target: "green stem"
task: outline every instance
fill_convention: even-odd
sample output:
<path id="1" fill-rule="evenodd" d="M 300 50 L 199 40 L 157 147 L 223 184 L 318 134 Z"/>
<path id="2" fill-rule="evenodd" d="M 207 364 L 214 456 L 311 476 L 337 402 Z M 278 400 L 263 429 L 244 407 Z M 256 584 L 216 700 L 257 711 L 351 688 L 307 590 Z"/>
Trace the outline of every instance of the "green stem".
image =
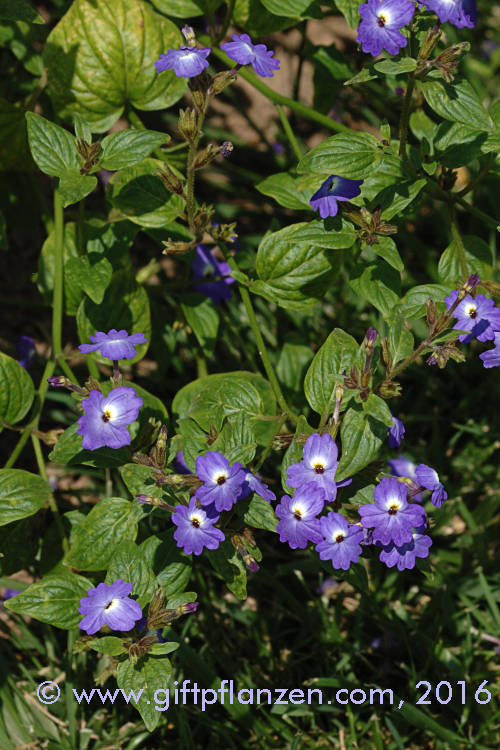
<path id="1" fill-rule="evenodd" d="M 65 533 L 63 524 L 52 492 L 50 492 L 49 498 L 49 502 L 61 540 L 64 553 L 68 552 L 68 541 Z M 39 438 L 32 433 L 31 438 L 40 474 L 43 479 L 48 483 L 48 478 L 40 442 Z"/>
<path id="2" fill-rule="evenodd" d="M 298 419 L 289 406 L 286 401 L 273 368 L 263 339 L 248 290 L 240 284 L 239 289 L 249 320 L 250 324 L 256 340 L 259 354 L 261 358 L 266 374 L 274 392 L 275 396 L 282 411 L 286 413 L 294 423 L 297 423 Z M 232 270 L 239 271 L 238 265 L 233 257 L 227 255 L 227 261 Z"/>
<path id="3" fill-rule="evenodd" d="M 268 86 L 255 74 L 251 71 L 245 68 L 241 68 L 238 72 L 240 76 L 263 94 L 270 100 L 277 104 L 288 106 L 293 111 L 305 118 L 318 123 L 327 129 L 338 132 L 350 132 L 351 128 L 336 121 L 318 112 L 304 104 L 298 102 L 275 91 Z M 234 62 L 229 59 L 221 49 L 213 48 L 212 53 L 231 68 L 234 66 Z M 210 42 L 206 36 L 205 39 L 200 38 L 201 43 Z"/>
<path id="4" fill-rule="evenodd" d="M 64 213 L 62 196 L 57 188 L 54 191 L 54 217 L 55 239 L 54 278 L 53 308 L 52 323 L 52 355 L 56 362 L 60 358 L 62 358 L 62 331 L 63 309 L 64 259 Z"/>
<path id="5" fill-rule="evenodd" d="M 451 193 L 443 189 L 432 177 L 424 175 L 424 176 L 427 181 L 427 186 L 436 197 L 448 203 L 456 203 L 462 207 L 471 214 L 482 221 L 496 231 L 500 221 L 471 205 L 461 197 L 459 193 Z"/>
<path id="6" fill-rule="evenodd" d="M 277 107 L 278 113 L 285 133 L 288 139 L 298 161 L 302 159 L 303 154 L 302 150 L 286 116 L 286 115 L 281 105 L 278 104 Z"/>
<path id="7" fill-rule="evenodd" d="M 465 249 L 462 238 L 460 234 L 455 215 L 455 210 L 452 206 L 451 211 L 451 232 L 457 252 L 461 272 L 464 282 L 470 274 Z"/>
<path id="8" fill-rule="evenodd" d="M 399 156 L 406 162 L 408 158 L 406 150 L 407 142 L 409 119 L 410 114 L 411 100 L 415 84 L 415 76 L 413 72 L 409 76 L 405 96 L 403 102 L 403 107 L 400 119 L 399 128 L 399 139 L 400 143 L 399 148 Z"/>

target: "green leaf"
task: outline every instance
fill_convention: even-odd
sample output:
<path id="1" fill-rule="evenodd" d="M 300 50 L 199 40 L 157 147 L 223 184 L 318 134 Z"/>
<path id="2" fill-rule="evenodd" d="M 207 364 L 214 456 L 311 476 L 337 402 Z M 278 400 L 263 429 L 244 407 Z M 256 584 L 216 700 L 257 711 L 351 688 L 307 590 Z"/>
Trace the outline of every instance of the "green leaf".
<path id="1" fill-rule="evenodd" d="M 257 38 L 292 26 L 297 22 L 289 17 L 277 16 L 269 12 L 259 0 L 236 0 L 233 16 L 233 21 L 238 27 L 242 27 L 253 38 Z"/>
<path id="2" fill-rule="evenodd" d="M 81 464 L 101 468 L 114 468 L 122 465 L 130 461 L 132 452 L 129 447 L 124 447 L 117 449 L 104 447 L 91 451 L 82 449 L 82 436 L 77 434 L 78 424 L 76 422 L 69 427 L 64 432 L 59 438 L 53 450 L 49 455 L 49 459 L 54 462 L 71 466 Z"/>
<path id="3" fill-rule="evenodd" d="M 173 537 L 174 529 L 170 529 L 156 534 L 147 539 L 140 545 L 140 549 L 145 559 L 156 575 L 156 583 L 164 588 L 167 600 L 185 590 L 191 574 L 191 565 L 190 558 L 183 553 L 177 546 Z"/>
<path id="4" fill-rule="evenodd" d="M 313 357 L 313 352 L 310 347 L 300 343 L 294 343 L 290 341 L 285 341 L 276 366 L 276 373 L 280 381 L 288 388 L 293 391 L 300 392 L 305 372 L 305 368 L 309 365 Z"/>
<path id="5" fill-rule="evenodd" d="M 156 470 L 152 467 L 132 463 L 128 463 L 120 467 L 120 475 L 127 488 L 134 498 L 138 494 L 147 494 L 161 498 L 163 493 L 163 489 L 157 485 L 152 478 L 152 473 Z"/>
<path id="6" fill-rule="evenodd" d="M 474 273 L 479 275 L 482 281 L 486 281 L 491 279 L 493 270 L 492 266 L 493 262 L 492 252 L 489 246 L 485 241 L 478 237 L 473 235 L 464 235 L 462 239 L 465 249 L 465 257 L 467 262 L 468 274 Z M 439 261 L 438 268 L 439 279 L 446 285 L 449 285 L 450 289 L 457 288 L 457 284 L 463 279 L 463 274 L 455 241 L 453 241 L 444 251 Z"/>
<path id="7" fill-rule="evenodd" d="M 130 364 L 141 360 L 145 356 L 151 337 L 151 325 L 148 295 L 143 287 L 138 285 L 133 275 L 124 269 L 115 273 L 110 284 L 107 288 L 101 303 L 97 304 L 89 298 L 85 298 L 81 303 L 77 311 L 76 319 L 80 341 L 88 344 L 89 337 L 97 331 L 107 331 L 113 328 L 118 330 L 124 329 L 130 334 L 137 332 L 142 332 L 148 340 L 146 344 L 140 344 L 136 347 L 137 355 L 132 359 L 126 361 Z M 109 360 L 94 352 L 90 356 L 100 362 L 104 362 L 109 364 Z"/>
<path id="8" fill-rule="evenodd" d="M 210 562 L 214 568 L 222 577 L 228 588 L 237 598 L 242 600 L 247 598 L 247 592 L 246 588 L 247 576 L 245 565 L 233 546 L 230 540 L 226 539 L 216 550 L 208 550 L 206 554 Z"/>
<path id="9" fill-rule="evenodd" d="M 347 21 L 347 22 L 352 29 L 356 28 L 360 22 L 359 7 L 365 0 L 335 0 L 335 4 L 339 11 L 343 14 Z"/>
<path id="10" fill-rule="evenodd" d="M 382 207 L 381 217 L 382 221 L 389 221 L 397 214 L 407 207 L 410 203 L 414 201 L 426 184 L 426 178 L 422 178 L 412 181 L 399 181 L 397 184 L 389 186 L 381 191 L 377 196 L 376 200 Z"/>
<path id="11" fill-rule="evenodd" d="M 414 339 L 412 334 L 406 327 L 402 316 L 398 309 L 392 319 L 392 322 L 387 336 L 389 347 L 392 357 L 392 365 L 394 366 L 408 355 L 413 352 L 414 346 Z"/>
<path id="12" fill-rule="evenodd" d="M 307 8 L 312 4 L 312 0 L 261 0 L 264 7 L 274 15 L 278 16 L 294 18 L 298 18 L 302 17 Z"/>
<path id="13" fill-rule="evenodd" d="M 273 301 L 285 308 L 301 310 L 314 305 L 323 295 L 331 284 L 340 264 L 341 256 L 327 251 L 351 247 L 355 240 L 355 233 L 353 225 L 336 216 L 334 220 L 305 222 L 291 225 L 279 231 L 267 235 L 260 244 L 257 255 L 256 268 L 260 281 L 254 282 L 251 287 L 252 291 Z"/>
<path id="14" fill-rule="evenodd" d="M 404 57 L 396 61 L 395 59 L 389 58 L 374 63 L 374 69 L 385 75 L 397 75 L 414 71 L 417 66 L 417 62 L 414 58 L 408 57 Z"/>
<path id="15" fill-rule="evenodd" d="M 75 628 L 83 617 L 78 611 L 80 604 L 80 599 L 86 597 L 88 592 L 94 586 L 88 579 L 69 571 L 61 573 L 51 574 L 36 582 L 4 604 L 7 609 L 22 615 L 29 616 L 46 623 L 67 630 Z"/>
<path id="16" fill-rule="evenodd" d="M 82 523 L 77 526 L 74 533 L 74 542 L 64 559 L 64 565 L 81 570 L 95 571 L 106 570 L 111 564 L 124 542 L 135 540 L 137 534 L 138 522 L 142 509 L 139 505 L 121 498 L 111 498 L 107 497 L 102 499 L 95 505 Z"/>
<path id="17" fill-rule="evenodd" d="M 399 300 L 401 285 L 400 274 L 381 259 L 377 258 L 374 262 L 358 262 L 351 272 L 350 285 L 358 295 L 367 300 L 379 310 L 385 318 L 390 318 L 394 307 Z"/>
<path id="18" fill-rule="evenodd" d="M 244 523 L 254 528 L 258 528 L 270 531 L 275 532 L 278 520 L 271 504 L 256 494 L 254 493 L 251 498 L 248 507 L 243 516 Z"/>
<path id="19" fill-rule="evenodd" d="M 373 80 L 379 77 L 374 68 L 373 64 L 366 64 L 357 74 L 344 81 L 344 86 L 357 85 L 368 81 Z"/>
<path id="20" fill-rule="evenodd" d="M 27 414 L 31 407 L 34 396 L 34 387 L 32 379 L 26 370 L 15 360 L 4 353 L 0 352 L 0 432 L 2 428 L 2 419 L 9 424 L 13 425 L 21 420 Z"/>
<path id="21" fill-rule="evenodd" d="M 188 293 L 179 296 L 180 305 L 187 323 L 192 330 L 201 347 L 208 351 L 213 351 L 216 343 L 219 325 L 219 315 L 215 306 L 211 299 L 197 293 Z"/>
<path id="22" fill-rule="evenodd" d="M 92 175 L 82 175 L 79 169 L 71 169 L 59 175 L 59 188 L 63 201 L 64 207 L 77 203 L 91 193 L 97 185 L 97 178 Z"/>
<path id="23" fill-rule="evenodd" d="M 298 187 L 299 179 L 285 172 L 272 175 L 255 185 L 258 191 L 267 196 L 274 198 L 278 204 L 284 207 L 296 210 L 312 210 L 309 204 L 309 200 L 312 194 L 312 190 L 302 192 Z"/>
<path id="24" fill-rule="evenodd" d="M 26 117 L 29 146 L 34 160 L 42 172 L 49 175 L 62 177 L 70 169 L 79 169 L 80 165 L 76 148 L 75 138 L 68 131 L 34 112 L 27 112 Z"/>
<path id="25" fill-rule="evenodd" d="M 166 15 L 175 17 L 185 19 L 202 15 L 212 15 L 214 10 L 221 4 L 219 0 L 151 0 L 154 6 L 160 11 Z"/>
<path id="26" fill-rule="evenodd" d="M 364 413 L 371 416 L 388 427 L 392 427 L 393 423 L 393 418 L 388 405 L 382 398 L 373 393 L 370 393 L 366 401 L 361 402 Z"/>
<path id="27" fill-rule="evenodd" d="M 333 174 L 352 179 L 363 179 L 369 176 L 381 158 L 380 144 L 376 137 L 368 133 L 359 131 L 352 131 L 348 133 L 342 133 L 328 138 L 305 155 L 301 160 L 297 168 L 299 173 L 306 173 L 315 172 L 325 176 Z"/>
<path id="28" fill-rule="evenodd" d="M 181 643 L 177 642 L 166 642 L 164 643 L 156 643 L 152 645 L 151 652 L 152 655 L 162 655 L 160 656 L 166 655 L 178 649 Z"/>
<path id="29" fill-rule="evenodd" d="M 139 163 L 121 170 L 111 177 L 108 188 L 108 196 L 113 206 L 125 217 L 141 226 L 153 228 L 161 228 L 171 223 L 174 219 L 183 214 L 185 206 L 183 199 L 178 195 L 169 193 L 156 173 L 164 165 L 158 160 L 148 158 Z"/>
<path id="30" fill-rule="evenodd" d="M 88 295 L 93 302 L 97 304 L 102 303 L 105 291 L 110 283 L 112 277 L 113 269 L 111 264 L 107 258 L 97 253 L 88 253 L 83 256 L 75 256 L 70 258 L 65 265 L 65 276 L 72 288 L 79 288 Z"/>
<path id="31" fill-rule="evenodd" d="M 48 90 L 57 113 L 62 117 L 68 117 L 75 112 L 81 114 L 95 132 L 102 132 L 110 128 L 123 112 L 126 105 L 130 104 L 141 110 L 154 110 L 165 109 L 177 101 L 185 91 L 186 80 L 177 77 L 173 71 L 157 73 L 154 63 L 166 50 L 179 47 L 183 40 L 180 32 L 172 22 L 155 12 L 151 6 L 142 0 L 136 0 L 132 5 L 126 0 L 74 0 L 67 12 L 49 35 L 43 54 L 48 76 Z"/>
<path id="32" fill-rule="evenodd" d="M 371 249 L 388 263 L 395 269 L 401 273 L 404 269 L 404 264 L 394 240 L 388 236 L 378 236 L 378 242 L 371 245 Z"/>
<path id="33" fill-rule="evenodd" d="M 113 171 L 122 169 L 133 165 L 149 156 L 155 149 L 168 142 L 171 138 L 167 134 L 149 130 L 127 129 L 107 135 L 101 142 L 103 154 L 101 164 L 102 168 Z"/>
<path id="34" fill-rule="evenodd" d="M 401 313 L 405 319 L 415 319 L 425 316 L 426 312 L 426 303 L 427 299 L 444 304 L 444 299 L 450 292 L 449 287 L 437 284 L 428 284 L 414 287 L 401 299 L 399 307 Z"/>
<path id="35" fill-rule="evenodd" d="M 76 267 L 83 265 L 86 261 L 81 261 L 78 249 L 77 232 L 77 224 L 69 221 L 64 228 L 64 245 L 63 249 L 64 269 L 64 308 L 67 315 L 75 315 L 83 296 L 81 278 L 75 276 L 73 271 L 75 262 Z M 55 234 L 54 229 L 47 237 L 42 247 L 38 263 L 37 286 L 47 303 L 51 303 L 54 286 L 55 260 L 56 255 Z"/>
<path id="36" fill-rule="evenodd" d="M 494 129 L 493 120 L 483 106 L 480 99 L 468 81 L 456 79 L 452 85 L 438 80 L 429 80 L 422 83 L 422 88 L 425 99 L 431 108 L 444 119 L 465 124 L 470 127 L 488 131 Z"/>
<path id="37" fill-rule="evenodd" d="M 0 469 L 0 527 L 12 522 L 35 514 L 51 496 L 51 489 L 47 482 L 40 477 L 27 471 L 14 469 Z"/>
<path id="38" fill-rule="evenodd" d="M 151 733 L 158 725 L 162 712 L 157 710 L 158 699 L 155 695 L 156 691 L 167 691 L 161 693 L 165 698 L 172 678 L 172 668 L 170 662 L 167 658 L 157 658 L 153 656 L 147 655 L 134 664 L 129 660 L 120 661 L 117 666 L 117 685 L 129 696 L 131 691 L 135 696 L 140 695 L 140 699 L 131 698 L 130 705 L 136 707 L 143 719 L 147 730 Z"/>
<path id="39" fill-rule="evenodd" d="M 419 141 L 426 139 L 429 144 L 433 144 L 434 139 L 438 130 L 438 126 L 421 108 L 411 113 L 409 121 L 411 131 Z"/>
<path id="40" fill-rule="evenodd" d="M 254 459 L 257 446 L 257 440 L 252 427 L 251 419 L 244 413 L 238 413 L 233 415 L 228 416 L 217 438 L 210 447 L 210 450 L 218 451 L 224 455 L 232 463 L 239 461 L 245 466 Z"/>
<path id="41" fill-rule="evenodd" d="M 336 385 L 344 380 L 343 371 L 348 374 L 357 357 L 359 347 L 355 339 L 341 329 L 336 327 L 329 335 L 314 357 L 305 377 L 304 384 L 304 390 L 308 403 L 317 413 L 321 414 L 329 404 L 333 412 L 335 400 L 334 390 Z"/>
<path id="42" fill-rule="evenodd" d="M 336 474 L 336 480 L 340 481 L 355 474 L 369 464 L 376 456 L 380 447 L 388 435 L 386 425 L 366 413 L 357 406 L 347 410 L 341 425 L 341 434 L 342 454 Z"/>
<path id="43" fill-rule="evenodd" d="M 88 642 L 88 646 L 96 652 L 110 656 L 117 656 L 128 653 L 123 644 L 123 639 L 115 636 L 104 636 Z"/>
<path id="44" fill-rule="evenodd" d="M 133 584 L 132 594 L 133 598 L 137 599 L 141 607 L 144 607 L 151 599 L 156 586 L 156 577 L 144 554 L 143 550 L 132 541 L 123 541 L 114 553 L 107 571 L 105 582 L 110 584 L 119 579 Z"/>
<path id="45" fill-rule="evenodd" d="M 30 22 L 38 24 L 43 24 L 45 23 L 43 19 L 35 9 L 25 0 L 0 0 L 0 19 L 4 19 L 10 21 L 17 21 Z"/>

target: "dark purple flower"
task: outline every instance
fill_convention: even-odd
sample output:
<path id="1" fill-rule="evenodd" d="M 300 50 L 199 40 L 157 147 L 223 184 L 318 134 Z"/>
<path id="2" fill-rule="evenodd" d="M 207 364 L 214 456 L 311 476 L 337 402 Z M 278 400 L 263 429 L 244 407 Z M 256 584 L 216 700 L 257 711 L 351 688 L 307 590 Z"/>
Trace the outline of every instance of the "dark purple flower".
<path id="1" fill-rule="evenodd" d="M 377 57 L 384 48 L 390 54 L 397 54 L 400 48 L 407 46 L 407 39 L 399 30 L 411 21 L 416 5 L 410 0 L 369 0 L 358 8 L 362 19 L 357 29 L 357 42 L 361 44 L 363 51 Z"/>
<path id="2" fill-rule="evenodd" d="M 154 63 L 158 73 L 168 70 L 173 69 L 177 77 L 193 78 L 203 72 L 209 65 L 207 58 L 211 51 L 211 48 L 198 48 L 194 46 L 182 46 L 178 49 L 171 49 L 166 53 L 161 55 L 159 59 Z"/>
<path id="3" fill-rule="evenodd" d="M 229 462 L 224 455 L 216 451 L 210 451 L 196 458 L 196 471 L 198 478 L 205 483 L 196 490 L 196 495 L 203 506 L 214 504 L 216 511 L 229 510 L 240 497 L 242 488 L 245 481 L 245 473 L 239 461 L 230 466 Z"/>
<path id="4" fill-rule="evenodd" d="M 231 275 L 231 268 L 226 262 L 222 262 L 217 259 L 208 248 L 201 244 L 196 246 L 196 254 L 192 264 L 192 278 L 194 282 L 193 286 L 195 290 L 209 297 L 217 304 L 224 300 L 230 299 L 232 295 L 232 290 L 228 287 L 236 281 Z"/>
<path id="5" fill-rule="evenodd" d="M 251 64 L 257 74 L 263 77 L 273 77 L 274 73 L 272 71 L 280 69 L 280 61 L 273 57 L 274 51 L 270 50 L 263 44 L 254 44 L 248 34 L 244 34 L 238 35 L 233 33 L 232 37 L 233 41 L 224 43 L 220 45 L 229 58 L 242 65 Z"/>
<path id="6" fill-rule="evenodd" d="M 500 333 L 495 331 L 494 340 L 495 347 L 488 350 L 479 355 L 482 361 L 485 368 L 500 367 Z"/>
<path id="7" fill-rule="evenodd" d="M 147 342 L 144 333 L 135 333 L 130 335 L 124 330 L 111 329 L 108 333 L 98 331 L 94 336 L 90 336 L 91 344 L 82 344 L 77 348 L 84 353 L 89 353 L 99 351 L 102 357 L 115 361 L 134 358 L 137 354 L 135 346 Z"/>
<path id="8" fill-rule="evenodd" d="M 417 481 L 419 485 L 432 492 L 431 501 L 437 508 L 440 508 L 448 496 L 444 488 L 443 484 L 439 481 L 439 477 L 436 471 L 430 467 L 424 464 L 419 464 L 416 468 Z"/>
<path id="9" fill-rule="evenodd" d="M 188 506 L 178 505 L 170 518 L 177 527 L 173 535 L 178 547 L 183 549 L 186 554 L 200 555 L 204 548 L 215 550 L 225 538 L 224 533 L 213 525 L 220 519 L 213 505 L 205 509 L 197 507 L 196 498 L 192 497 Z"/>
<path id="10" fill-rule="evenodd" d="M 82 447 L 87 450 L 94 450 L 104 446 L 117 449 L 131 443 L 131 439 L 127 426 L 136 420 L 140 409 L 143 403 L 142 398 L 138 396 L 133 388 L 121 386 L 111 390 L 105 398 L 99 390 L 94 389 L 90 391 L 88 398 L 82 400 L 81 405 L 85 413 L 78 421 L 77 433 L 83 436 Z"/>
<path id="11" fill-rule="evenodd" d="M 404 437 L 405 433 L 405 428 L 402 421 L 398 418 L 393 415 L 393 423 L 392 427 L 388 428 L 388 441 L 389 447 L 394 448 L 399 448 Z"/>
<path id="12" fill-rule="evenodd" d="M 6 588 L 4 591 L 3 597 L 1 597 L 5 600 L 7 600 L 14 597 L 21 593 L 21 591 L 16 589 Z"/>
<path id="13" fill-rule="evenodd" d="M 435 13 L 438 17 L 441 23 L 449 22 L 458 28 L 473 28 L 477 20 L 477 12 L 475 0 L 425 0 L 425 5 L 427 9 Z"/>
<path id="14" fill-rule="evenodd" d="M 315 546 L 321 560 L 331 560 L 333 568 L 348 570 L 352 562 L 357 562 L 362 551 L 360 544 L 364 536 L 364 530 L 360 525 L 351 524 L 340 514 L 332 511 L 320 519 L 320 525 L 323 541 Z"/>
<path id="15" fill-rule="evenodd" d="M 36 353 L 34 340 L 30 337 L 22 335 L 16 342 L 16 350 L 18 358 L 18 362 L 25 370 L 30 370 Z"/>
<path id="16" fill-rule="evenodd" d="M 245 473 L 245 477 L 241 492 L 240 498 L 245 498 L 252 492 L 268 502 L 272 502 L 276 500 L 276 496 L 274 492 L 272 492 L 264 482 L 255 475 L 251 473 L 248 469 L 244 469 Z"/>
<path id="17" fill-rule="evenodd" d="M 422 503 L 423 497 L 421 492 L 415 494 L 414 490 L 416 490 L 418 486 L 416 474 L 416 464 L 409 459 L 401 455 L 399 458 L 389 460 L 388 462 L 391 472 L 394 476 L 404 477 L 412 481 L 407 483 L 410 495 L 410 499 Z"/>
<path id="18" fill-rule="evenodd" d="M 412 527 L 422 526 L 425 522 L 425 510 L 420 506 L 407 503 L 407 487 L 395 478 L 384 478 L 375 488 L 374 493 L 375 503 L 361 506 L 359 510 L 362 525 L 366 528 L 373 528 L 373 543 L 380 541 L 384 546 L 394 542 L 398 547 L 412 540 Z"/>
<path id="19" fill-rule="evenodd" d="M 359 195 L 361 191 L 359 186 L 363 183 L 363 180 L 353 180 L 340 177 L 336 175 L 332 175 L 323 182 L 321 186 L 311 198 L 309 202 L 314 211 L 318 210 L 322 219 L 335 216 L 338 211 L 337 201 L 347 201 Z"/>
<path id="20" fill-rule="evenodd" d="M 182 450 L 176 454 L 172 465 L 176 473 L 181 474 L 192 474 L 185 461 L 184 455 Z"/>
<path id="21" fill-rule="evenodd" d="M 87 597 L 80 599 L 79 613 L 85 615 L 79 624 L 79 628 L 91 635 L 99 631 L 104 624 L 113 630 L 122 631 L 130 631 L 142 616 L 142 610 L 137 601 L 128 598 L 133 588 L 133 584 L 124 582 L 121 578 L 111 584 L 101 583 L 95 588 L 89 590 Z"/>
<path id="22" fill-rule="evenodd" d="M 306 548 L 309 540 L 316 544 L 322 541 L 319 518 L 316 517 L 324 507 L 325 501 L 325 494 L 323 489 L 314 484 L 307 484 L 301 486 L 294 494 L 293 498 L 284 495 L 275 509 L 276 514 L 280 520 L 276 529 L 282 542 L 287 542 L 292 549 L 298 548 L 302 549 Z"/>
<path id="23" fill-rule="evenodd" d="M 332 437 L 327 433 L 322 435 L 315 433 L 308 437 L 304 446 L 302 460 L 288 467 L 286 481 L 290 487 L 298 488 L 305 484 L 311 483 L 323 490 L 327 502 L 333 501 L 336 497 L 337 491 L 337 485 L 334 478 L 338 463 L 338 449 Z"/>
<path id="24" fill-rule="evenodd" d="M 470 333 L 463 334 L 458 337 L 461 342 L 468 343 L 475 337 L 480 341 L 485 342 L 494 339 L 495 331 L 500 331 L 500 308 L 496 307 L 493 300 L 487 298 L 481 294 L 477 294 L 475 298 L 468 294 L 458 305 L 453 312 L 453 316 L 457 319 L 457 323 L 452 327 L 456 330 L 460 330 L 469 331 Z M 456 300 L 459 292 L 455 289 L 445 300 L 448 310 Z"/>
<path id="25" fill-rule="evenodd" d="M 380 560 L 386 564 L 390 568 L 396 566 L 401 571 L 405 569 L 413 569 L 415 566 L 416 558 L 426 558 L 429 553 L 429 549 L 432 544 L 431 538 L 424 534 L 425 528 L 420 528 L 413 531 L 411 541 L 399 546 L 391 543 L 383 548 L 380 554 Z"/>

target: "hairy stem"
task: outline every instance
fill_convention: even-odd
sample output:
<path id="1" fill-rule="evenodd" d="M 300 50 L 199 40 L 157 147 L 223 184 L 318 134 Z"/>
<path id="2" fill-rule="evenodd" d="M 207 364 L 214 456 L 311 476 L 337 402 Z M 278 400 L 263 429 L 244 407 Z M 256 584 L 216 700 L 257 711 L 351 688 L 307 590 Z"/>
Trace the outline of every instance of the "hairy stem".
<path id="1" fill-rule="evenodd" d="M 403 108 L 401 114 L 399 126 L 399 155 L 405 162 L 408 161 L 407 151 L 406 151 L 411 100 L 415 84 L 415 77 L 414 73 L 411 73 L 408 78 L 407 87 L 403 103 Z"/>
<path id="2" fill-rule="evenodd" d="M 299 143 L 291 127 L 287 117 L 281 105 L 277 104 L 277 109 L 283 129 L 288 139 L 298 161 L 300 161 L 303 155 L 303 153 Z"/>

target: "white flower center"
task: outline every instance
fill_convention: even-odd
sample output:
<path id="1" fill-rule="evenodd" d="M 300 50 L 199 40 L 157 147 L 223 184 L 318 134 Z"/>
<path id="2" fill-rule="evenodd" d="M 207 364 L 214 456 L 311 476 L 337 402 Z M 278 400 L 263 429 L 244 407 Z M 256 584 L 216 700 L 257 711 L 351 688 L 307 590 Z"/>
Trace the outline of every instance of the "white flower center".
<path id="1" fill-rule="evenodd" d="M 322 474 L 325 470 L 325 466 L 326 462 L 324 458 L 320 456 L 315 456 L 310 459 L 310 467 L 314 469 L 317 474 Z"/>
<path id="2" fill-rule="evenodd" d="M 467 305 L 466 305 L 464 310 L 465 314 L 471 318 L 475 318 L 477 315 L 477 307 L 475 304 L 471 303 Z"/>
<path id="3" fill-rule="evenodd" d="M 306 515 L 306 510 L 305 506 L 301 503 L 299 502 L 295 502 L 291 507 L 291 511 L 296 520 L 298 521 L 302 520 L 303 516 Z"/>
<path id="4" fill-rule="evenodd" d="M 106 423 L 111 421 L 118 416 L 118 411 L 111 405 L 107 405 L 104 409 L 101 416 L 102 421 Z"/>
<path id="5" fill-rule="evenodd" d="M 227 472 L 218 470 L 212 477 L 212 481 L 218 485 L 222 485 L 226 482 L 227 478 Z"/>
<path id="6" fill-rule="evenodd" d="M 192 526 L 196 528 L 200 528 L 202 526 L 203 520 L 203 519 L 200 514 L 199 514 L 195 511 L 189 515 L 189 519 Z"/>
<path id="7" fill-rule="evenodd" d="M 334 543 L 338 543 L 342 542 L 345 538 L 345 533 L 342 528 L 338 527 L 331 532 L 331 541 Z"/>
<path id="8" fill-rule="evenodd" d="M 113 611 L 119 604 L 120 599 L 114 598 L 109 603 L 105 608 L 105 611 L 109 613 Z"/>

